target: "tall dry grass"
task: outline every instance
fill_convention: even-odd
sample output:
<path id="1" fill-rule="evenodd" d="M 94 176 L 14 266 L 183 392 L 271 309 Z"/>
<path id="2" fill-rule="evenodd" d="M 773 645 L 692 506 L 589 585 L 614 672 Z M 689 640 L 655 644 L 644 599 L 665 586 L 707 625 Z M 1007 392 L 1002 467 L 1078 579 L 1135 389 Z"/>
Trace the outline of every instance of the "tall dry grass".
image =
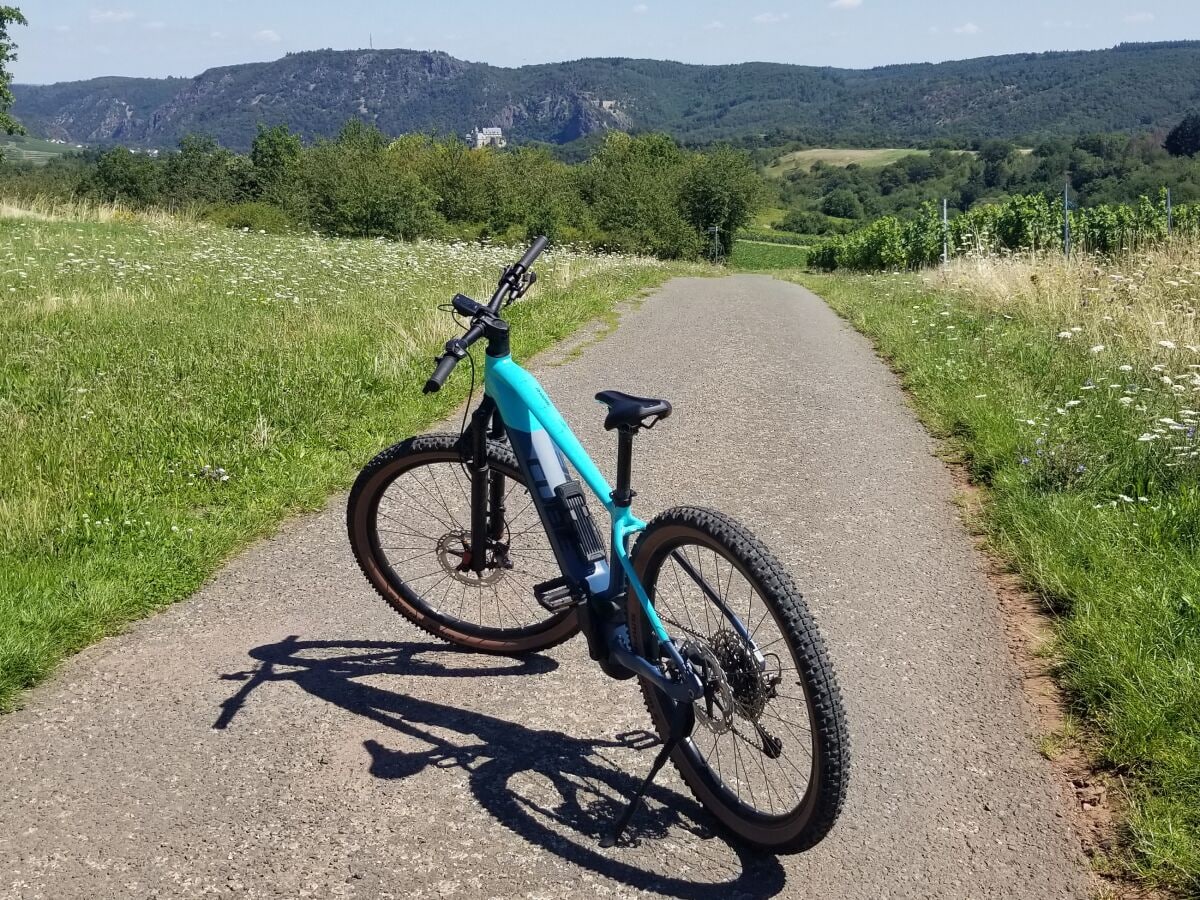
<path id="1" fill-rule="evenodd" d="M 127 206 L 84 199 L 62 199 L 40 195 L 30 199 L 0 198 L 0 219 L 19 219 L 49 222 L 70 222 L 103 224 L 112 223 L 137 223 L 161 226 L 183 223 L 193 224 L 197 218 L 194 212 L 187 210 L 166 211 L 157 209 L 135 210 Z"/>
<path id="2" fill-rule="evenodd" d="M 997 311 L 1013 317 L 1055 328 L 1059 334 L 1071 334 L 1070 340 L 1156 356 L 1173 343 L 1178 348 L 1200 348 L 1200 245 L 1182 242 L 1112 260 L 1083 254 L 1067 259 L 1059 254 L 1017 255 L 1006 257 L 972 257 L 955 259 L 945 268 L 927 271 L 922 277 L 929 287 L 953 293 L 956 298 L 988 311 Z"/>

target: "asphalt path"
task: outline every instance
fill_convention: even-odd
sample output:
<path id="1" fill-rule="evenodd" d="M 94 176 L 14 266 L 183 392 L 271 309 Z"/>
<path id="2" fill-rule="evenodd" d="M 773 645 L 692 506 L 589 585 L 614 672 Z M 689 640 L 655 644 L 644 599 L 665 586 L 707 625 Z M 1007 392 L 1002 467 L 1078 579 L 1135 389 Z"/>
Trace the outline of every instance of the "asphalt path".
<path id="1" fill-rule="evenodd" d="M 1087 897 L 1092 890 L 1062 784 L 1034 748 L 1035 728 L 1005 643 L 996 596 L 952 502 L 954 485 L 891 375 L 864 340 L 807 290 L 762 276 L 677 280 L 624 315 L 616 330 L 563 361 L 544 356 L 532 366 L 592 454 L 611 472 L 614 446 L 592 394 L 605 387 L 665 397 L 676 407 L 672 418 L 638 440 L 634 483 L 640 515 L 682 503 L 712 505 L 743 520 L 776 551 L 802 588 L 824 635 L 844 692 L 853 750 L 849 796 L 842 818 L 826 841 L 799 856 L 765 857 L 725 843 L 673 771 L 663 773 L 625 846 L 602 850 L 598 840 L 654 755 L 641 732 L 650 725 L 634 683 L 607 681 L 578 640 L 524 662 L 482 657 L 440 647 L 385 607 L 359 574 L 346 545 L 341 497 L 319 514 L 295 520 L 236 559 L 194 597 L 75 657 L 0 724 L 0 898 L 209 897 L 740 897 Z"/>

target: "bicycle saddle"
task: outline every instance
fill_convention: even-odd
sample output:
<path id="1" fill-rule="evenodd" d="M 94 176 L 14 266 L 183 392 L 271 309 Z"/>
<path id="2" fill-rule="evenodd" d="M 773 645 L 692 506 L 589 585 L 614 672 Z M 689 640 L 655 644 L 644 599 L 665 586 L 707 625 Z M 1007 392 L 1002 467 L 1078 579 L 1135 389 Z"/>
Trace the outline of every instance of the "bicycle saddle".
<path id="1" fill-rule="evenodd" d="M 661 399 L 640 397 L 613 390 L 607 390 L 594 395 L 596 400 L 606 405 L 609 411 L 604 422 L 605 430 L 624 429 L 636 430 L 642 427 L 650 427 L 671 415 L 672 407 L 668 401 Z M 647 422 L 651 417 L 653 421 Z"/>

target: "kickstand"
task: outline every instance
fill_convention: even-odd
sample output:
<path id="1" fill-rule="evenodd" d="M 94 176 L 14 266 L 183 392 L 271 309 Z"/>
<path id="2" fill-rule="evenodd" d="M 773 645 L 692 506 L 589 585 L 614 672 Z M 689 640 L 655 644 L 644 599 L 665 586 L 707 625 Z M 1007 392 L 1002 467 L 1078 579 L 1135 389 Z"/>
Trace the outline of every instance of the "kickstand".
<path id="1" fill-rule="evenodd" d="M 649 772 L 630 800 L 617 821 L 611 834 L 601 840 L 601 847 L 610 848 L 617 845 L 634 814 L 640 801 L 677 746 L 691 734 L 695 722 L 693 706 L 689 701 L 672 702 L 668 735 L 654 761 Z"/>

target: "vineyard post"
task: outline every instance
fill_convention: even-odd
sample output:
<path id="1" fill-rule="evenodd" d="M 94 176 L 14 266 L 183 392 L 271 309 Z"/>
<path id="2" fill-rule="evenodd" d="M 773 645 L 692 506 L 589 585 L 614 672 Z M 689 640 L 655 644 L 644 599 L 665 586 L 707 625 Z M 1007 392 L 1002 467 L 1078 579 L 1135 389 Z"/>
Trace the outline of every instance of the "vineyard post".
<path id="1" fill-rule="evenodd" d="M 948 227 L 948 200 L 943 197 L 942 212 L 942 229 L 943 247 L 942 260 L 943 266 L 948 265 L 949 256 L 948 241 L 949 234 Z"/>
<path id="2" fill-rule="evenodd" d="M 705 230 L 713 235 L 713 249 L 712 253 L 713 262 L 720 262 L 723 257 L 723 254 L 720 242 L 720 235 L 723 230 L 719 225 L 714 225 Z"/>
<path id="3" fill-rule="evenodd" d="M 1064 188 L 1063 199 L 1063 211 L 1064 215 L 1063 236 L 1064 255 L 1069 259 L 1071 254 L 1071 236 L 1070 213 L 1070 182 L 1068 178 Z"/>

